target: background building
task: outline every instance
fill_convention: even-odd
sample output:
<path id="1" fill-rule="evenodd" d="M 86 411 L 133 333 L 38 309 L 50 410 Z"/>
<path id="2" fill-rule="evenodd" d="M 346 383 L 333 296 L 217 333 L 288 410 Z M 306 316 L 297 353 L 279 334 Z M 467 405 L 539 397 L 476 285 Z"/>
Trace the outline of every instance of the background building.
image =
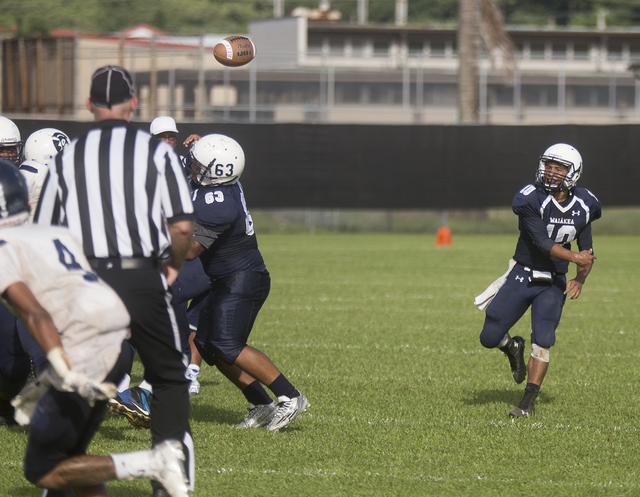
<path id="1" fill-rule="evenodd" d="M 251 22 L 248 31 L 257 48 L 257 58 L 245 67 L 229 69 L 218 64 L 211 54 L 214 44 L 227 35 L 171 36 L 145 24 L 107 37 L 54 30 L 52 38 L 4 39 L 2 54 L 2 112 L 7 115 L 38 115 L 82 119 L 90 117 L 84 106 L 92 70 L 109 63 L 119 63 L 133 73 L 141 103 L 138 118 L 145 119 L 158 114 L 170 114 L 180 120 L 236 122 L 282 122 L 372 124 L 452 124 L 457 122 L 457 32 L 452 28 L 381 26 L 310 20 L 306 17 L 285 17 Z M 640 122 L 640 87 L 629 66 L 640 59 L 640 29 L 593 29 L 508 27 L 508 31 L 516 47 L 517 70 L 508 78 L 500 62 L 483 55 L 480 65 L 480 122 L 490 124 L 595 124 Z"/>

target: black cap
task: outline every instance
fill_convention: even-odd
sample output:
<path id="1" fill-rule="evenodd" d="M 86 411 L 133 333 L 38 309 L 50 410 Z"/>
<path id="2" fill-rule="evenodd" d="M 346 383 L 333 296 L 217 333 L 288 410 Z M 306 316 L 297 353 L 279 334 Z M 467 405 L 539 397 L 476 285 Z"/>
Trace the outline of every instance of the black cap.
<path id="1" fill-rule="evenodd" d="M 125 69 L 119 66 L 110 65 L 97 69 L 94 73 L 92 77 L 90 93 L 90 99 L 92 103 L 100 107 L 104 107 L 111 108 L 112 105 L 116 105 L 130 100 L 135 94 L 132 79 L 130 73 Z"/>

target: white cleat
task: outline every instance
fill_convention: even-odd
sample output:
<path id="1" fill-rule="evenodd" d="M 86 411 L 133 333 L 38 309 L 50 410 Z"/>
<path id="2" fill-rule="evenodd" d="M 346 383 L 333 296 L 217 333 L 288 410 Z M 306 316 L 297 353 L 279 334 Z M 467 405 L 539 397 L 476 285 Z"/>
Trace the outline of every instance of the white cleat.
<path id="1" fill-rule="evenodd" d="M 269 404 L 251 405 L 248 416 L 240 423 L 235 425 L 234 427 L 239 429 L 244 428 L 255 428 L 267 425 L 271 422 L 277 410 L 276 402 L 273 402 Z"/>
<path id="2" fill-rule="evenodd" d="M 189 390 L 189 394 L 194 395 L 198 394 L 200 389 L 200 384 L 198 380 L 199 370 L 196 370 L 190 367 L 188 367 L 185 374 L 186 378 L 190 381 Z"/>
<path id="3" fill-rule="evenodd" d="M 172 497 L 190 497 L 188 486 L 188 480 L 185 468 L 185 458 L 181 443 L 176 440 L 169 439 L 155 445 L 151 450 L 152 454 L 152 469 L 150 477 L 162 485 L 167 492 Z"/>
<path id="4" fill-rule="evenodd" d="M 306 397 L 302 394 L 299 395 L 301 396 L 292 398 L 282 397 L 283 400 L 279 402 L 276 413 L 269 425 L 267 427 L 267 431 L 275 432 L 295 421 L 299 414 L 305 411 L 310 405 L 310 404 Z"/>

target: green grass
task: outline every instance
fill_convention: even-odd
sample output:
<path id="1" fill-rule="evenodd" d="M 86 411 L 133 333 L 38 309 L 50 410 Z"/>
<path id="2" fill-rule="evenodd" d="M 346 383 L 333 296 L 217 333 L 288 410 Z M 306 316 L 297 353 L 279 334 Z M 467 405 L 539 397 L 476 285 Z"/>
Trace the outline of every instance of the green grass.
<path id="1" fill-rule="evenodd" d="M 239 431 L 230 426 L 243 418 L 247 406 L 241 394 L 216 371 L 206 366 L 201 374 L 202 391 L 192 399 L 192 425 L 196 449 L 197 496 L 230 495 L 250 496 L 279 495 L 340 496 L 369 495 L 508 495 L 640 495 L 640 456 L 638 406 L 640 402 L 640 383 L 638 378 L 640 269 L 637 263 L 640 237 L 596 236 L 597 262 L 579 300 L 567 302 L 534 418 L 511 421 L 506 415 L 520 400 L 524 387 L 513 384 L 507 361 L 499 351 L 484 349 L 477 340 L 485 315 L 472 305 L 473 298 L 504 271 L 515 246 L 515 236 L 458 236 L 454 230 L 452 247 L 434 247 L 435 235 L 261 235 L 258 240 L 272 275 L 272 290 L 251 334 L 251 344 L 264 351 L 309 399 L 312 407 L 287 429 L 272 435 L 263 429 Z M 16 497 L 40 495 L 23 479 L 21 465 L 27 433 L 23 428 L 3 429 L 3 453 L 0 457 L 0 495 Z M 108 416 L 89 450 L 100 454 L 144 448 L 150 444 L 149 432 L 133 430 L 124 419 Z M 150 495 L 148 481 L 108 483 L 112 497 Z M 528 313 L 512 330 L 525 337 L 530 351 Z M 141 369 L 137 362 L 134 379 L 139 380 Z"/>

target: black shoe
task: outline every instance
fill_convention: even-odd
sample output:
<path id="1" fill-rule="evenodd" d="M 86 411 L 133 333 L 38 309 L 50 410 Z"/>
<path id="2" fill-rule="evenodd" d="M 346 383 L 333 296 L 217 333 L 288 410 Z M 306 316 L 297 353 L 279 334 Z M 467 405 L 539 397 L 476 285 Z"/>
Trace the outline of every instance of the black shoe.
<path id="1" fill-rule="evenodd" d="M 0 399 L 0 426 L 7 426 L 9 427 L 18 425 L 14 418 L 14 407 L 11 405 L 9 400 Z"/>
<path id="2" fill-rule="evenodd" d="M 530 416 L 535 414 L 535 401 L 540 391 L 532 387 L 525 387 L 525 392 L 520 402 L 516 408 L 508 414 L 512 417 L 519 417 Z"/>
<path id="3" fill-rule="evenodd" d="M 0 426 L 6 426 L 8 427 L 17 426 L 18 424 L 13 417 L 10 417 L 0 416 Z"/>
<path id="4" fill-rule="evenodd" d="M 521 383 L 525 380 L 527 371 L 524 359 L 525 340 L 521 336 L 516 336 L 511 339 L 511 345 L 507 348 L 501 349 L 509 359 L 512 374 L 514 379 L 517 384 Z"/>

